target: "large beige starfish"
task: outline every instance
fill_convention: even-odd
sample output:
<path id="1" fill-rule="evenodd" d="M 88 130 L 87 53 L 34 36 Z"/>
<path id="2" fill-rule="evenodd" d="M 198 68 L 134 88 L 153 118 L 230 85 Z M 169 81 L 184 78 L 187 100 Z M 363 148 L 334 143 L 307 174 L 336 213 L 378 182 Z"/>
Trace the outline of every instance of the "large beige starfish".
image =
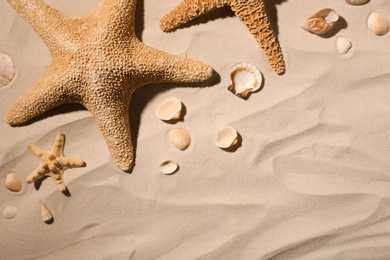
<path id="1" fill-rule="evenodd" d="M 205 13 L 224 6 L 230 6 L 235 15 L 244 23 L 255 38 L 264 52 L 271 66 L 277 74 L 282 74 L 285 70 L 285 66 L 281 50 L 278 42 L 272 31 L 268 17 L 264 8 L 263 0 L 183 0 L 180 4 L 160 20 L 160 28 L 164 31 L 169 31 Z"/>
<path id="2" fill-rule="evenodd" d="M 199 82 L 208 79 L 212 74 L 212 69 L 205 63 L 162 52 L 145 45 L 136 38 L 134 24 L 136 0 L 103 0 L 94 11 L 83 17 L 75 17 L 62 13 L 46 4 L 41 0 L 7 0 L 14 9 L 35 29 L 47 46 L 52 56 L 52 62 L 42 77 L 11 107 L 6 116 L 7 122 L 12 125 L 21 124 L 59 105 L 66 103 L 81 103 L 93 114 L 118 167 L 124 170 L 129 170 L 133 164 L 133 149 L 130 132 L 129 116 L 128 111 L 131 96 L 134 90 L 143 85 L 158 82 Z"/>
<path id="3" fill-rule="evenodd" d="M 65 135 L 62 133 L 58 133 L 56 137 L 51 149 L 46 151 L 32 144 L 28 144 L 28 149 L 41 160 L 41 162 L 34 172 L 29 175 L 26 180 L 27 183 L 32 183 L 42 178 L 47 176 L 53 178 L 57 187 L 61 192 L 65 192 L 67 188 L 63 179 L 63 175 L 64 171 L 71 168 L 82 167 L 86 166 L 85 162 L 79 159 L 73 159 L 64 157 L 64 153 L 63 153 L 65 142 Z"/>

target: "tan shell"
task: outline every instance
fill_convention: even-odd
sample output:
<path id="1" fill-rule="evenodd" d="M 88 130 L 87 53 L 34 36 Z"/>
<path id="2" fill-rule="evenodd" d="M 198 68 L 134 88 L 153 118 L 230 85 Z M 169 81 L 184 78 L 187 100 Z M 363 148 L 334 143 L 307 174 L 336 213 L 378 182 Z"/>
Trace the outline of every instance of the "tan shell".
<path id="1" fill-rule="evenodd" d="M 253 65 L 246 63 L 239 63 L 233 66 L 232 66 L 230 71 L 231 75 L 232 84 L 228 88 L 229 91 L 238 96 L 243 98 L 247 98 L 248 94 L 257 90 L 261 87 L 262 81 L 262 75 L 260 71 Z"/>
<path id="2" fill-rule="evenodd" d="M 40 206 L 40 211 L 42 220 L 47 223 L 48 222 L 49 222 L 53 219 L 53 215 L 52 214 L 45 204 L 41 203 Z"/>
<path id="3" fill-rule="evenodd" d="M 227 148 L 228 148 L 236 144 L 238 140 L 238 135 L 237 131 L 233 128 L 229 126 L 226 126 L 220 130 L 217 134 L 214 140 L 215 144 L 219 147 L 224 149 Z"/>
<path id="4" fill-rule="evenodd" d="M 339 37 L 338 39 L 337 37 L 337 48 L 340 54 L 343 55 L 347 53 L 351 48 L 352 47 L 352 43 L 347 39 L 343 37 Z"/>
<path id="5" fill-rule="evenodd" d="M 321 35 L 329 31 L 339 19 L 339 14 L 338 16 L 337 12 L 332 9 L 328 8 L 321 10 L 315 14 L 311 16 L 305 21 L 301 24 L 301 27 L 306 30 L 315 34 Z"/>
<path id="6" fill-rule="evenodd" d="M 171 160 L 167 160 L 160 163 L 159 168 L 160 172 L 165 174 L 168 175 L 175 173 L 178 170 L 178 166 L 179 167 L 177 163 Z"/>
<path id="7" fill-rule="evenodd" d="M 14 205 L 9 205 L 4 209 L 2 214 L 4 219 L 11 219 L 15 217 L 16 217 L 18 210 L 16 206 Z"/>
<path id="8" fill-rule="evenodd" d="M 14 64 L 12 60 L 8 55 L 1 53 L 0 54 L 0 87 L 6 86 L 13 78 L 15 74 L 15 69 Z"/>
<path id="9" fill-rule="evenodd" d="M 361 5 L 365 4 L 370 0 L 346 0 L 347 3 L 353 5 Z"/>
<path id="10" fill-rule="evenodd" d="M 155 113 L 158 118 L 164 121 L 176 120 L 180 118 L 181 114 L 182 106 L 182 104 L 180 100 L 174 97 L 166 99 L 162 101 L 156 110 Z"/>
<path id="11" fill-rule="evenodd" d="M 367 25 L 369 29 L 377 35 L 384 35 L 388 33 L 389 31 L 389 22 L 386 18 L 386 17 L 381 14 L 374 12 L 372 13 L 371 13 L 367 21 Z"/>
<path id="12" fill-rule="evenodd" d="M 17 173 L 10 173 L 6 175 L 4 179 L 4 186 L 11 191 L 15 192 L 19 192 L 22 188 L 22 182 Z"/>
<path id="13" fill-rule="evenodd" d="M 185 150 L 186 149 L 190 146 L 191 142 L 191 138 L 190 134 L 186 129 L 180 128 L 175 128 L 177 129 L 172 129 L 169 133 L 170 142 L 179 149 L 181 150 Z"/>

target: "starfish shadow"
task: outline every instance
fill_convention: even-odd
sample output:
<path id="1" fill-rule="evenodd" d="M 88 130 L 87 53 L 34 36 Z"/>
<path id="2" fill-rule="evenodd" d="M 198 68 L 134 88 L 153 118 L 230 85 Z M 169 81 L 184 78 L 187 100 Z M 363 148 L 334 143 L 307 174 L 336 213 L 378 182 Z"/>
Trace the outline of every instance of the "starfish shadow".
<path id="1" fill-rule="evenodd" d="M 142 40 L 142 34 L 144 30 L 145 25 L 144 18 L 145 9 L 144 6 L 144 0 L 138 0 L 135 14 L 135 33 L 137 37 L 141 42 Z"/>
<path id="2" fill-rule="evenodd" d="M 267 3 L 272 1 L 264 1 L 264 6 L 269 19 L 269 21 L 273 30 L 273 32 L 276 38 L 279 34 L 278 21 L 278 17 L 277 12 L 276 5 L 281 4 L 284 2 L 288 1 L 286 0 L 273 0 L 271 5 Z"/>

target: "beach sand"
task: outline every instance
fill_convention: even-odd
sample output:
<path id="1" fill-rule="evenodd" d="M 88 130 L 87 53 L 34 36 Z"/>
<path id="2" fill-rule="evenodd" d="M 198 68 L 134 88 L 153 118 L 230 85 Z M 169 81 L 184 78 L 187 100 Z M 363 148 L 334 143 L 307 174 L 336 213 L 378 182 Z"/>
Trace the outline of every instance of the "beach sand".
<path id="1" fill-rule="evenodd" d="M 3 120 L 7 110 L 46 70 L 51 60 L 49 51 L 36 33 L 5 1 L 0 1 L 0 51 L 10 56 L 15 63 L 16 75 L 10 84 L 0 89 L 0 172 L 2 178 L 10 172 L 16 172 L 23 180 L 22 192 L 14 193 L 0 185 L 0 212 L 10 205 L 15 205 L 19 211 L 14 219 L 0 219 L 0 258 L 7 259 L 387 259 L 390 253 L 390 35 L 376 36 L 367 27 L 366 22 L 370 12 L 380 12 L 390 20 L 390 0 L 374 0 L 362 6 L 352 6 L 341 0 L 290 0 L 266 1 L 267 10 L 281 46 L 286 64 L 285 75 L 277 75 L 270 67 L 262 51 L 243 23 L 227 7 L 214 11 L 170 33 L 161 32 L 158 20 L 181 1 L 142 0 L 137 3 L 136 24 L 138 36 L 143 43 L 159 50 L 207 62 L 215 71 L 213 78 L 201 84 L 164 83 L 141 87 L 133 95 L 130 107 L 133 142 L 135 146 L 135 165 L 130 174 L 117 168 L 90 112 L 79 105 L 63 105 L 22 126 L 12 127 Z M 66 134 L 65 156 L 85 160 L 87 167 L 66 170 L 64 176 L 69 192 L 65 194 L 59 192 L 50 177 L 36 184 L 27 184 L 24 180 L 39 165 L 39 161 L 27 148 L 28 143 L 49 150 L 58 132 Z M 251 63 L 263 73 L 263 87 L 245 101 L 226 89 L 231 83 L 229 68 L 239 62 Z M 323 8 L 334 8 L 342 18 L 326 37 L 310 34 L 299 26 L 305 19 Z M 175 96 L 186 106 L 184 119 L 174 124 L 165 123 L 155 116 L 155 110 L 162 101 Z M 214 144 L 214 136 L 223 126 L 231 126 L 240 134 L 242 142 L 236 151 L 224 151 Z M 50 5 L 73 15 L 85 15 L 96 7 L 100 0 L 77 1 L 46 0 Z M 190 131 L 192 142 L 188 149 L 181 151 L 168 142 L 168 132 L 178 126 Z M 168 159 L 177 162 L 180 168 L 175 174 L 167 176 L 159 172 L 158 165 Z M 350 39 L 353 45 L 348 54 L 340 55 L 336 47 L 337 37 Z M 42 201 L 55 217 L 49 225 L 41 220 L 39 206 Z"/>

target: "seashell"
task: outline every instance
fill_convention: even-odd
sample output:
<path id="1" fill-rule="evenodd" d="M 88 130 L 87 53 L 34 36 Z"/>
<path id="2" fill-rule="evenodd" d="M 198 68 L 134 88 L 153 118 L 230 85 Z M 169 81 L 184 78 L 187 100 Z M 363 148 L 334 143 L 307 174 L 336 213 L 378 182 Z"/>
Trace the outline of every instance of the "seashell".
<path id="1" fill-rule="evenodd" d="M 7 219 L 11 219 L 15 217 L 16 217 L 18 210 L 16 206 L 12 205 L 8 205 L 3 211 L 3 218 Z"/>
<path id="2" fill-rule="evenodd" d="M 1 53 L 0 54 L 0 87 L 6 86 L 13 78 L 15 74 L 15 68 L 12 60 L 8 55 Z"/>
<path id="3" fill-rule="evenodd" d="M 343 37 L 339 37 L 338 39 L 337 37 L 337 48 L 340 54 L 344 55 L 345 54 L 349 51 L 352 46 L 352 43 L 347 39 Z"/>
<path id="4" fill-rule="evenodd" d="M 155 113 L 158 118 L 164 121 L 176 120 L 180 118 L 182 108 L 182 104 L 181 101 L 174 97 L 162 101 L 156 110 Z"/>
<path id="5" fill-rule="evenodd" d="M 159 165 L 159 170 L 163 173 L 167 175 L 169 175 L 175 173 L 178 169 L 178 164 L 170 160 L 167 160 L 163 162 Z"/>
<path id="6" fill-rule="evenodd" d="M 346 0 L 347 3 L 353 5 L 362 5 L 367 3 L 368 2 L 370 1 L 368 0 Z"/>
<path id="7" fill-rule="evenodd" d="M 179 149 L 181 150 L 185 150 L 186 149 L 190 146 L 191 142 L 191 138 L 190 133 L 186 130 L 182 128 L 175 128 L 177 129 L 172 129 L 169 133 L 170 142 Z"/>
<path id="8" fill-rule="evenodd" d="M 389 31 L 389 21 L 382 15 L 378 13 L 374 12 L 372 13 L 371 13 L 367 21 L 367 25 L 369 29 L 377 35 L 384 35 L 388 33 Z"/>
<path id="9" fill-rule="evenodd" d="M 41 217 L 43 221 L 47 223 L 48 222 L 52 221 L 53 217 L 52 213 L 50 211 L 45 204 L 41 203 L 40 206 Z"/>
<path id="10" fill-rule="evenodd" d="M 306 30 L 315 34 L 321 35 L 329 31 L 339 19 L 339 14 L 338 16 L 337 12 L 332 9 L 328 8 L 321 10 L 315 14 L 311 16 L 305 21 L 301 24 L 301 27 Z"/>
<path id="11" fill-rule="evenodd" d="M 239 63 L 233 66 L 232 66 L 230 71 L 231 75 L 232 84 L 228 88 L 229 91 L 238 96 L 243 98 L 247 98 L 248 94 L 257 90 L 261 87 L 262 81 L 262 75 L 260 71 L 254 66 L 250 64 L 244 63 Z"/>
<path id="12" fill-rule="evenodd" d="M 6 175 L 4 179 L 4 183 L 5 187 L 11 191 L 15 192 L 19 192 L 22 188 L 22 184 L 21 180 L 17 174 L 15 173 L 10 173 Z"/>
<path id="13" fill-rule="evenodd" d="M 220 130 L 216 136 L 214 140 L 215 144 L 219 147 L 224 149 L 227 148 L 228 148 L 236 144 L 238 140 L 238 135 L 237 131 L 233 128 L 229 126 L 226 126 Z"/>

